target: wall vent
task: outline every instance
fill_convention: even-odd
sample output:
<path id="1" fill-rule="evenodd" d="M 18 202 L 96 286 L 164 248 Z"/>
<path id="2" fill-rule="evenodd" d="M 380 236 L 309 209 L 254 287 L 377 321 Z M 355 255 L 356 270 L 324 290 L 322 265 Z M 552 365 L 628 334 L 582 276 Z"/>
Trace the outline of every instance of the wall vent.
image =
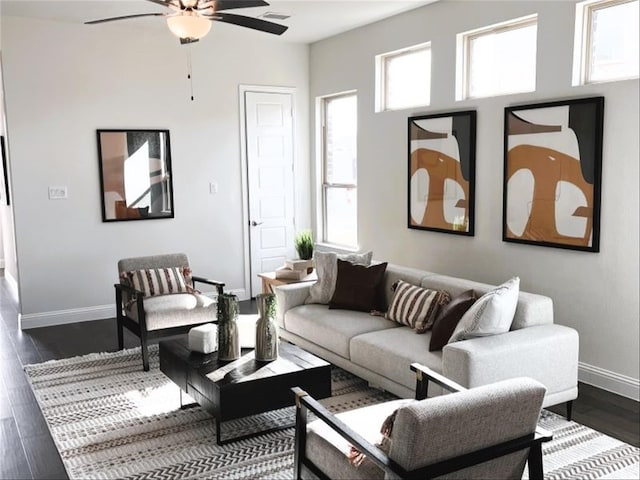
<path id="1" fill-rule="evenodd" d="M 285 14 L 281 13 L 271 12 L 267 12 L 262 15 L 260 15 L 260 17 L 265 19 L 284 20 L 290 18 L 290 15 Z"/>

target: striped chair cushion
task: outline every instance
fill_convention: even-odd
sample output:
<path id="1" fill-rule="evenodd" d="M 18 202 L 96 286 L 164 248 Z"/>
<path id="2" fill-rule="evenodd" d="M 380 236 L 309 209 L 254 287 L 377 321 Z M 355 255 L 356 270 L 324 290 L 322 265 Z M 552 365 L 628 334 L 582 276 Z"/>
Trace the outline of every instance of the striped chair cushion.
<path id="1" fill-rule="evenodd" d="M 386 318 L 415 329 L 417 333 L 424 333 L 433 326 L 439 307 L 451 301 L 448 293 L 444 291 L 439 291 L 422 288 L 400 280 L 395 285 L 395 291 L 390 305 L 386 314 Z"/>
<path id="2" fill-rule="evenodd" d="M 185 273 L 183 267 L 171 267 L 169 268 L 163 268 L 147 269 L 125 272 L 122 275 L 129 285 L 138 290 L 144 293 L 144 297 L 181 293 L 187 293 L 191 291 L 185 281 Z"/>

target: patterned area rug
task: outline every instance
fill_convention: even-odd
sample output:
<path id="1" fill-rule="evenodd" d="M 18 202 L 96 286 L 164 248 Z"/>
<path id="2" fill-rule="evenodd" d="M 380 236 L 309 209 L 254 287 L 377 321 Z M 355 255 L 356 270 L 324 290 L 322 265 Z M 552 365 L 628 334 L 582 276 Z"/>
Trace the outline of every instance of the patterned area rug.
<path id="1" fill-rule="evenodd" d="M 139 348 L 112 353 L 102 353 L 26 366 L 25 369 L 68 474 L 71 479 L 100 478 L 161 479 L 217 478 L 290 479 L 293 474 L 293 428 L 222 446 L 216 445 L 214 420 L 200 408 L 179 409 L 179 389 L 158 370 L 158 351 L 155 345 L 151 350 L 151 372 L 142 372 Z M 545 411 L 539 425 L 554 432 L 554 440 L 544 446 L 546 477 L 552 479 L 586 478 L 593 479 L 639 478 L 640 454 L 638 449 L 559 416 Z M 340 412 L 393 399 L 392 395 L 368 387 L 365 381 L 334 367 L 332 374 L 332 397 L 322 401 L 331 411 Z M 222 429 L 237 435 L 270 425 L 292 421 L 293 407 L 225 423 Z"/>

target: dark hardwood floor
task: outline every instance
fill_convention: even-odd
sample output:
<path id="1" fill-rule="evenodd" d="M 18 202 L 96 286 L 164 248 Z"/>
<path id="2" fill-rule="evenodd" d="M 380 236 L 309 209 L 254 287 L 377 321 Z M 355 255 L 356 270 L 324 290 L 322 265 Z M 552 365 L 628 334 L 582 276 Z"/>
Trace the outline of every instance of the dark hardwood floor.
<path id="1" fill-rule="evenodd" d="M 5 280 L 0 278 L 0 449 L 0 479 L 28 479 L 35 478 L 50 479 L 67 478 L 65 470 L 23 370 L 23 365 L 103 351 L 115 351 L 117 347 L 115 321 L 111 319 L 34 329 L 22 332 L 18 327 L 17 308 L 7 292 Z M 579 398 L 574 403 L 574 420 L 633 445 L 640 446 L 640 404 L 636 402 L 584 384 L 579 384 Z M 137 346 L 139 339 L 125 330 L 125 348 Z M 241 302 L 241 313 L 256 312 L 255 302 Z M 559 413 L 565 413 L 561 407 L 551 409 Z"/>

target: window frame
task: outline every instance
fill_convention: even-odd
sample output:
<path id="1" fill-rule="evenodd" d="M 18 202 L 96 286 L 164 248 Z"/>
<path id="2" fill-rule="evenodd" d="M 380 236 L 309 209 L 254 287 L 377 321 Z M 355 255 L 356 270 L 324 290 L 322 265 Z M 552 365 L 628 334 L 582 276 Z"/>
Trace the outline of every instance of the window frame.
<path id="1" fill-rule="evenodd" d="M 356 245 L 348 245 L 332 242 L 327 239 L 327 190 L 331 188 L 351 188 L 355 189 L 357 198 L 357 172 L 358 166 L 356 153 L 356 183 L 352 184 L 348 183 L 332 183 L 327 181 L 327 130 L 326 123 L 327 103 L 332 100 L 354 96 L 357 104 L 357 90 L 352 90 L 343 92 L 318 97 L 316 102 L 317 110 L 317 117 L 319 128 L 319 139 L 317 153 L 319 159 L 317 173 L 319 181 L 317 183 L 317 198 L 318 204 L 317 213 L 319 217 L 317 223 L 320 234 L 320 244 L 337 247 L 349 250 L 357 250 L 358 246 L 359 238 L 358 220 L 356 215 L 356 223 L 355 227 L 356 235 Z"/>
<path id="2" fill-rule="evenodd" d="M 638 0 L 587 0 L 576 4 L 575 23 L 574 56 L 572 85 L 577 86 L 626 80 L 638 78 L 638 75 L 634 75 L 623 77 L 600 80 L 591 80 L 590 75 L 592 55 L 592 31 L 593 15 L 594 11 L 610 8 L 632 2 Z"/>
<path id="3" fill-rule="evenodd" d="M 432 60 L 431 51 L 431 41 L 421 43 L 381 54 L 375 55 L 375 68 L 376 72 L 375 79 L 375 112 L 378 113 L 389 111 L 396 111 L 419 107 L 425 107 L 431 105 L 431 84 L 432 70 L 430 65 L 430 73 L 428 81 L 428 99 L 426 104 L 419 103 L 400 107 L 388 107 L 387 61 L 393 58 L 397 58 L 404 55 L 424 50 L 428 50 L 430 55 L 430 64 Z"/>
<path id="4" fill-rule="evenodd" d="M 487 98 L 524 93 L 535 92 L 537 88 L 537 52 L 535 57 L 536 76 L 533 90 L 521 90 L 510 92 L 501 92 L 483 96 L 470 96 L 470 77 L 471 65 L 470 44 L 472 40 L 489 34 L 493 34 L 502 33 L 531 26 L 536 26 L 536 53 L 537 51 L 537 37 L 538 13 L 525 16 L 457 34 L 457 57 L 458 73 L 456 87 L 456 100 L 461 101 L 470 99 Z"/>

